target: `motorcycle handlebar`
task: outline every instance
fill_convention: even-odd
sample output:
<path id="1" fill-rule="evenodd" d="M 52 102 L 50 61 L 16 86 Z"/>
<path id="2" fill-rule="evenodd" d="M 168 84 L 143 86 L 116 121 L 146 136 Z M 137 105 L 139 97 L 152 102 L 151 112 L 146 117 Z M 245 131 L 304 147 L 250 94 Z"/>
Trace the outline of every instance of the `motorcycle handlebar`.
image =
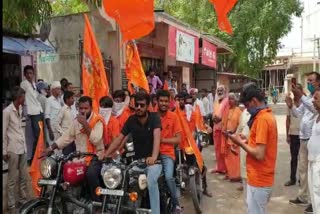
<path id="1" fill-rule="evenodd" d="M 81 152 L 75 151 L 77 152 L 73 152 L 69 154 L 66 158 L 63 159 L 68 160 L 70 160 L 74 158 L 75 158 L 79 157 L 78 158 L 86 156 L 96 156 L 96 154 L 89 152 Z"/>

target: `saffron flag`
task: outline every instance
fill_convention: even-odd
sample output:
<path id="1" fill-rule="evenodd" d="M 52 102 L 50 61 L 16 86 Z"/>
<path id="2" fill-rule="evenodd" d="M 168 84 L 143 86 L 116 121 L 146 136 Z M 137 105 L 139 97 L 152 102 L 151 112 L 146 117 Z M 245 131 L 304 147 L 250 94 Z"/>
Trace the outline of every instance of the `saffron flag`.
<path id="1" fill-rule="evenodd" d="M 182 149 L 186 152 L 187 149 L 189 154 L 190 151 L 190 149 L 196 158 L 197 164 L 201 172 L 202 172 L 204 163 L 202 155 L 194 139 L 191 131 L 189 127 L 185 118 L 184 118 L 182 113 L 179 107 L 177 105 L 176 111 L 175 111 L 178 116 L 180 124 L 181 124 L 183 136 L 183 141 L 185 140 L 186 142 L 181 143 L 183 144 L 179 144 L 184 148 L 180 148 Z"/>
<path id="2" fill-rule="evenodd" d="M 203 117 L 202 117 L 199 105 L 196 105 L 194 112 L 195 112 L 195 117 L 196 127 L 198 131 L 207 132 L 204 124 Z"/>
<path id="3" fill-rule="evenodd" d="M 125 68 L 127 78 L 128 80 L 128 89 L 132 95 L 134 93 L 134 89 L 132 85 L 142 88 L 148 93 L 149 93 L 149 87 L 147 79 L 141 63 L 139 54 L 137 48 L 137 47 L 134 41 L 128 41 L 126 45 L 126 70 Z"/>
<path id="4" fill-rule="evenodd" d="M 142 37 L 148 34 L 153 30 L 155 25 L 154 22 L 154 0 L 129 0 L 131 1 L 125 0 L 103 0 L 103 3 L 105 11 L 110 17 L 114 18 L 119 25 L 122 36 L 122 41 L 124 42 Z"/>
<path id="5" fill-rule="evenodd" d="M 221 30 L 225 31 L 229 34 L 233 33 L 232 32 L 232 27 L 229 21 L 227 16 L 228 14 L 234 6 L 236 4 L 237 0 L 209 0 L 214 6 L 214 7 L 216 11 L 218 21 L 218 25 Z"/>
<path id="6" fill-rule="evenodd" d="M 93 32 L 88 18 L 86 14 L 84 14 L 85 23 L 84 36 L 83 49 L 82 72 L 82 82 L 83 92 L 84 96 L 88 96 L 92 98 L 93 102 L 93 109 L 97 114 L 99 107 L 99 102 L 100 98 L 109 94 L 109 87 L 108 83 L 101 53 L 96 41 L 95 37 Z"/>
<path id="7" fill-rule="evenodd" d="M 39 123 L 40 132 L 35 152 L 33 158 L 29 173 L 32 180 L 32 188 L 35 194 L 39 197 L 41 189 L 38 185 L 38 180 L 43 177 L 42 176 L 40 172 L 40 162 L 41 160 L 39 158 L 41 155 L 45 150 L 45 145 L 43 127 L 43 123 L 41 120 Z"/>

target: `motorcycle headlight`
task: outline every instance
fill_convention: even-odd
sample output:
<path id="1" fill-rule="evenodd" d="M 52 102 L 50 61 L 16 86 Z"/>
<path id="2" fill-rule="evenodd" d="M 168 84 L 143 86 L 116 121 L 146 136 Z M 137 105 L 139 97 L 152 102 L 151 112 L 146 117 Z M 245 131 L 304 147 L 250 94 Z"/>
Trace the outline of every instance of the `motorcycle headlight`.
<path id="1" fill-rule="evenodd" d="M 55 175 L 57 169 L 57 165 L 55 160 L 54 159 L 49 157 L 45 159 L 40 162 L 40 171 L 41 175 L 45 178 L 50 178 Z"/>
<path id="2" fill-rule="evenodd" d="M 121 169 L 114 165 L 109 165 L 105 167 L 104 167 L 102 171 L 102 175 L 105 186 L 110 189 L 114 189 L 118 187 L 122 180 L 122 174 Z"/>
<path id="3" fill-rule="evenodd" d="M 134 147 L 133 142 L 127 142 L 126 144 L 126 148 L 128 152 L 130 152 L 134 151 Z"/>

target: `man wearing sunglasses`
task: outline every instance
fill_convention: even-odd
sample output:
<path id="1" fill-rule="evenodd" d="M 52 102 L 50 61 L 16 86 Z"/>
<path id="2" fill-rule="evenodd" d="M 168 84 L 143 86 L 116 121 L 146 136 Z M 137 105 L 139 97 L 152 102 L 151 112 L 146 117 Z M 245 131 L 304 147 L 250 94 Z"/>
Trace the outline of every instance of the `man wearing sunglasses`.
<path id="1" fill-rule="evenodd" d="M 109 148 L 105 154 L 106 157 L 108 157 L 121 147 L 121 142 L 127 141 L 129 133 L 131 134 L 133 141 L 135 151 L 135 155 L 134 159 L 140 159 L 145 158 L 148 165 L 147 170 L 147 180 L 149 193 L 150 203 L 152 211 L 152 214 L 160 214 L 160 203 L 159 196 L 158 179 L 160 176 L 162 169 L 162 164 L 155 164 L 155 161 L 158 160 L 160 144 L 161 122 L 159 114 L 157 113 L 150 112 L 147 110 L 150 103 L 150 98 L 148 94 L 142 93 L 141 92 L 136 94 L 134 98 L 135 104 L 135 114 L 130 116 L 124 125 L 120 134 L 111 144 Z"/>

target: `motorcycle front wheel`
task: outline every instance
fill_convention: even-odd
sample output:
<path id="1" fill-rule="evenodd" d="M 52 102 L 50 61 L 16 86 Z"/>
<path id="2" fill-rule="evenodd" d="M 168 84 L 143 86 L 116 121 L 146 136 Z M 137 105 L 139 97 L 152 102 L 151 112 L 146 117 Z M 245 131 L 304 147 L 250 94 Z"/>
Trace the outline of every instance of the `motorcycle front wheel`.
<path id="1" fill-rule="evenodd" d="M 32 214 L 48 214 L 48 205 L 46 204 L 39 204 L 35 206 L 30 208 L 27 212 L 21 212 L 19 213 Z M 63 214 L 59 209 L 55 208 L 53 208 L 51 214 Z"/>
<path id="2" fill-rule="evenodd" d="M 190 177 L 189 182 L 191 194 L 192 199 L 195 210 L 195 211 L 197 214 L 201 214 L 202 212 L 202 208 L 201 204 L 202 200 L 202 183 L 201 176 L 199 172 L 198 172 L 191 176 Z"/>

